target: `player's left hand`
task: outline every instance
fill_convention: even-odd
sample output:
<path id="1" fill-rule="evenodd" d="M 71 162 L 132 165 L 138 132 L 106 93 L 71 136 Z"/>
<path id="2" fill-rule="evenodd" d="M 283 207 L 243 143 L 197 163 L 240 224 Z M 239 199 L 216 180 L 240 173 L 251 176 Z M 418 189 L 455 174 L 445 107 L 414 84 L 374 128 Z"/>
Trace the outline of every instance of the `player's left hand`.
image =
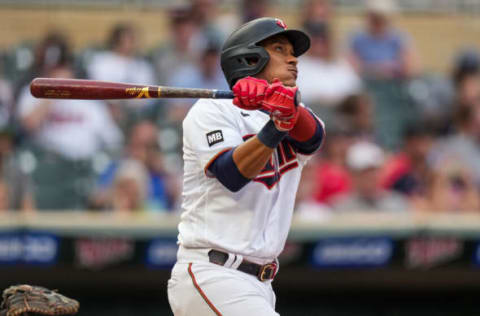
<path id="1" fill-rule="evenodd" d="M 247 110 L 259 110 L 262 106 L 262 102 L 264 98 L 266 89 L 270 86 L 266 80 L 250 77 L 250 76 L 238 80 L 231 90 L 234 92 L 235 97 L 233 100 L 233 104 L 242 109 Z"/>
<path id="2" fill-rule="evenodd" d="M 290 131 L 295 125 L 298 118 L 298 113 L 296 101 L 296 98 L 298 87 L 289 87 L 283 86 L 281 82 L 277 79 L 275 79 L 265 92 L 265 97 L 262 103 L 262 108 L 269 112 L 272 119 L 277 129 L 281 131 Z"/>

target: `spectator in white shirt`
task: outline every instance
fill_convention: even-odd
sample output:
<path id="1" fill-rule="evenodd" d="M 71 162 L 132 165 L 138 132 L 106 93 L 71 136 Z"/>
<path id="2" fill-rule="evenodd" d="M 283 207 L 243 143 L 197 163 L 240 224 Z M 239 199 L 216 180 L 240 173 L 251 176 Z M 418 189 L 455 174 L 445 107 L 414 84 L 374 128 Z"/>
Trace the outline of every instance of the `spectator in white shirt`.
<path id="1" fill-rule="evenodd" d="M 153 70 L 153 66 L 146 60 L 137 56 L 138 42 L 136 30 L 132 25 L 126 24 L 118 24 L 113 29 L 108 40 L 108 50 L 94 54 L 90 63 L 86 66 L 87 76 L 91 79 L 95 80 L 121 82 L 145 85 L 153 85 L 157 83 Z M 137 118 L 141 113 L 154 104 L 154 100 L 144 99 L 136 99 L 132 100 L 110 100 L 109 103 L 114 105 L 113 110 L 114 116 L 121 126 L 127 128 L 131 120 Z"/>
<path id="2" fill-rule="evenodd" d="M 18 102 L 18 116 L 23 127 L 33 139 L 35 144 L 41 147 L 45 150 L 54 152 L 68 159 L 90 159 L 100 149 L 104 146 L 111 149 L 119 147 L 122 141 L 121 132 L 111 118 L 104 102 L 89 100 L 68 100 L 36 99 L 30 94 L 29 87 L 24 87 Z M 73 78 L 72 69 L 68 66 L 58 66 L 47 72 L 45 76 L 56 78 Z"/>
<path id="3" fill-rule="evenodd" d="M 99 80 L 128 82 L 142 84 L 151 84 L 155 83 L 155 77 L 150 64 L 146 61 L 136 56 L 137 52 L 137 44 L 138 42 L 135 28 L 127 24 L 117 24 L 111 32 L 108 42 L 109 50 L 104 51 L 97 54 L 93 57 L 92 61 L 87 67 L 88 76 L 92 79 Z"/>
<path id="4" fill-rule="evenodd" d="M 307 104 L 315 109 L 316 107 L 335 106 L 347 96 L 358 92 L 361 87 L 361 82 L 348 62 L 341 58 L 337 58 L 334 53 L 332 40 L 328 25 L 323 22 L 312 22 L 306 24 L 305 28 L 307 32 L 311 37 L 311 48 L 307 53 L 299 58 L 298 65 L 299 76 L 297 83 L 302 92 L 302 100 Z"/>
<path id="5" fill-rule="evenodd" d="M 27 139 L 31 140 L 32 147 L 36 160 L 36 166 L 33 171 L 35 202 L 38 209 L 58 210 L 67 209 L 86 209 L 91 189 L 94 175 L 92 165 L 92 160 L 100 150 L 113 151 L 120 147 L 123 138 L 120 131 L 110 116 L 105 103 L 91 100 L 66 100 L 36 99 L 31 96 L 29 89 L 25 87 L 20 96 L 18 104 L 18 118 L 22 126 L 27 133 Z M 54 67 L 42 75 L 47 77 L 62 78 L 73 78 L 73 71 L 68 64 Z"/>

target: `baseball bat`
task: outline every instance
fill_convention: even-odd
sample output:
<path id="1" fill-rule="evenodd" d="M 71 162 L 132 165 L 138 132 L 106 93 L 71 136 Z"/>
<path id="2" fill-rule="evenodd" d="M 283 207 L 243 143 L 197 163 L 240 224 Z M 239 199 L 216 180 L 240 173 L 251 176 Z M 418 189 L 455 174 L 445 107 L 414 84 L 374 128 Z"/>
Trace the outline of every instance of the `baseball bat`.
<path id="1" fill-rule="evenodd" d="M 35 78 L 30 85 L 30 90 L 32 95 L 37 98 L 58 99 L 81 99 L 85 100 L 94 99 L 98 100 L 115 99 L 157 98 L 201 98 L 230 99 L 234 98 L 233 92 L 226 90 L 208 89 L 184 88 L 161 86 L 132 84 L 78 79 L 43 78 Z"/>

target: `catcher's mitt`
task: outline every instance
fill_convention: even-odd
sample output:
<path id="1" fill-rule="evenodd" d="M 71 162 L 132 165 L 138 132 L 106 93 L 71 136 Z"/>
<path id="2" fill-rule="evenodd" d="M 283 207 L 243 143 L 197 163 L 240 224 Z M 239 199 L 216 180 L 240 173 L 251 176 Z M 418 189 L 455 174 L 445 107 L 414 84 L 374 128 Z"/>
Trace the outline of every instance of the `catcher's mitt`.
<path id="1" fill-rule="evenodd" d="M 39 314 L 40 315 L 73 315 L 77 313 L 79 308 L 79 302 L 56 292 L 40 286 L 22 285 L 16 285 L 8 288 L 4 291 L 2 296 L 3 300 L 0 306 L 0 316 L 22 316 Z"/>

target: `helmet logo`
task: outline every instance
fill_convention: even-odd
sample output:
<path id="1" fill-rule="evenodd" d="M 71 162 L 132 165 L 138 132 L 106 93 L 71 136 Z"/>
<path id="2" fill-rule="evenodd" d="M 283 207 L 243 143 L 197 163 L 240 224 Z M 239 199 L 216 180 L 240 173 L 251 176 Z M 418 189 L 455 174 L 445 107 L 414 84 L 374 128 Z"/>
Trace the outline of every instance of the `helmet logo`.
<path id="1" fill-rule="evenodd" d="M 276 24 L 283 28 L 284 29 L 288 28 L 287 27 L 285 23 L 280 19 L 274 19 L 276 20 Z"/>

